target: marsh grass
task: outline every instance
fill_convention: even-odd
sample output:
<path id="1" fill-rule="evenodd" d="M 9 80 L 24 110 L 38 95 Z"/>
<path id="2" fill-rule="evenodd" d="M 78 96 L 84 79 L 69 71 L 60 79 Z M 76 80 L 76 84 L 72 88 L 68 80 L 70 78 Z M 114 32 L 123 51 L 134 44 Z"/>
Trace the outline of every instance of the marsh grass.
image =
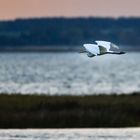
<path id="1" fill-rule="evenodd" d="M 122 95 L 103 95 L 81 96 L 58 96 L 36 95 L 23 95 L 17 94 L 13 95 L 0 94 L 0 128 L 75 128 L 98 127 L 121 127 L 140 126 L 140 94 Z"/>

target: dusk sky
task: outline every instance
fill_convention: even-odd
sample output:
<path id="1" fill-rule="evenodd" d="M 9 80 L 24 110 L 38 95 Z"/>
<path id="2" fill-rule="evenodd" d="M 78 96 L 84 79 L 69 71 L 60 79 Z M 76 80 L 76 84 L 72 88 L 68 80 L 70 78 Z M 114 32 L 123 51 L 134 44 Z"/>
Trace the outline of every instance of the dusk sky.
<path id="1" fill-rule="evenodd" d="M 0 19 L 12 19 L 19 18 L 38 17 L 54 17 L 62 16 L 71 17 L 86 16 L 84 17 L 93 16 L 109 17 L 136 16 L 140 16 L 140 0 L 0 0 Z"/>

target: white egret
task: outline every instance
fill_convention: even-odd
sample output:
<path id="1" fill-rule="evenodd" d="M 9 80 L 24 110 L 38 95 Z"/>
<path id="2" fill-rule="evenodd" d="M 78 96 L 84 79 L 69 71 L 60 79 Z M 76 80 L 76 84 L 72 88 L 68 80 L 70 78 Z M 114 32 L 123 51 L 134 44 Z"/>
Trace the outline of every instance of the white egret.
<path id="1" fill-rule="evenodd" d="M 86 52 L 88 56 L 88 57 L 92 57 L 100 55 L 109 54 L 119 54 L 117 55 L 125 54 L 125 52 L 119 51 L 112 51 L 112 49 L 118 49 L 120 48 L 116 45 L 110 42 L 104 41 L 96 41 L 95 40 L 96 44 L 84 44 L 83 47 L 84 45 L 84 50 L 80 52 L 82 53 Z"/>

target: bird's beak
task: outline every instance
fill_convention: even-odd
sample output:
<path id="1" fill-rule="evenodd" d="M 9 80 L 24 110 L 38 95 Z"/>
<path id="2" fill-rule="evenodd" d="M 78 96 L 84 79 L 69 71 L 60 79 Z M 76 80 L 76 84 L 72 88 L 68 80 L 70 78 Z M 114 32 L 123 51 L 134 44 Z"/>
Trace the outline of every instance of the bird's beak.
<path id="1" fill-rule="evenodd" d="M 84 49 L 82 49 L 78 52 L 81 53 L 85 53 L 87 51 Z"/>

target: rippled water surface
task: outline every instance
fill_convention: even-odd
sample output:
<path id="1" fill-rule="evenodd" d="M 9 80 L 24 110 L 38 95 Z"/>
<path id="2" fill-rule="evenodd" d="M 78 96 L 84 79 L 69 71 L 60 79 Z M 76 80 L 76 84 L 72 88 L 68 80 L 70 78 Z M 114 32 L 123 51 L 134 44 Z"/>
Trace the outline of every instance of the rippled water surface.
<path id="1" fill-rule="evenodd" d="M 124 128 L 122 129 L 34 129 L 36 130 L 30 129 L 19 129 L 11 130 L 13 129 L 5 130 L 1 129 L 0 132 L 0 140 L 38 140 L 139 140 L 140 138 L 140 128 Z"/>
<path id="2" fill-rule="evenodd" d="M 4 92 L 5 93 L 37 93 L 52 94 L 50 95 L 57 94 L 89 94 L 108 93 L 106 94 L 113 93 L 129 93 L 137 91 L 140 91 L 140 53 L 128 53 L 124 55 L 107 55 L 90 58 L 87 57 L 86 54 L 72 53 L 0 53 L 0 93 Z"/>

